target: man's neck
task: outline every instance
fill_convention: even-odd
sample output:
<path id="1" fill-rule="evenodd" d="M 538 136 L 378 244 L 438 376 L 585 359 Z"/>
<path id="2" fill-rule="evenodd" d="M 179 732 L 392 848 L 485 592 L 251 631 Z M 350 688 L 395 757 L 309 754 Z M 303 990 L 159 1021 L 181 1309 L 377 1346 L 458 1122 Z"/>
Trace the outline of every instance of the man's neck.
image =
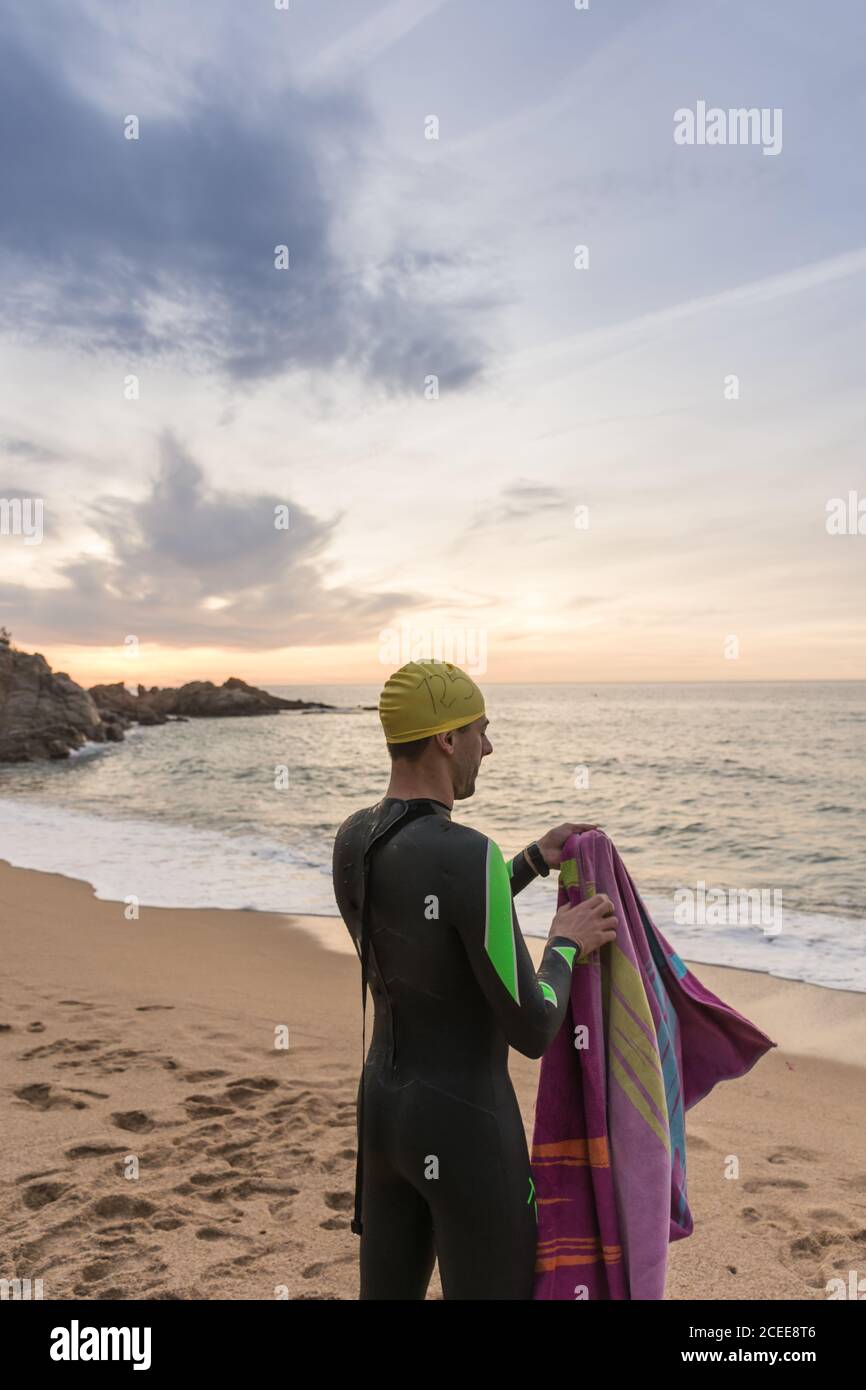
<path id="1" fill-rule="evenodd" d="M 439 802 L 451 809 L 454 801 L 453 790 L 448 780 L 424 773 L 417 769 L 404 769 L 393 766 L 386 796 L 404 800 L 423 799 L 431 799 Z"/>

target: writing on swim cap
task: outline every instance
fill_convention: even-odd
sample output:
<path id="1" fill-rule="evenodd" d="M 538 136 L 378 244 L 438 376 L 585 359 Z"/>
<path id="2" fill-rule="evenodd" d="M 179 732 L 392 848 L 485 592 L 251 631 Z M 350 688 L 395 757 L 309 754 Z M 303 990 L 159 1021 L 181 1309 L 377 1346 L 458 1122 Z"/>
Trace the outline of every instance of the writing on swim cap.
<path id="1" fill-rule="evenodd" d="M 379 716 L 388 743 L 408 742 L 461 727 L 485 714 L 483 695 L 475 683 L 463 670 L 452 663 L 430 659 L 410 662 L 391 675 L 385 684 L 379 699 Z"/>

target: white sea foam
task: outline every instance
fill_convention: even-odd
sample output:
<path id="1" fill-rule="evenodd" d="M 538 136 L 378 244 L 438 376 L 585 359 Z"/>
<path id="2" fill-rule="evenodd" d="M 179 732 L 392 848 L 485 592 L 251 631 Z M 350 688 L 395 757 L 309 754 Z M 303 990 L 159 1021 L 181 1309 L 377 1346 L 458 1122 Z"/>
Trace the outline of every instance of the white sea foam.
<path id="1" fill-rule="evenodd" d="M 100 900 L 123 901 L 133 896 L 144 907 L 244 909 L 276 913 L 332 915 L 336 912 L 328 868 L 309 863 L 287 847 L 258 836 L 188 828 L 150 820 L 109 818 L 15 798 L 0 799 L 0 833 L 3 859 L 18 867 L 57 873 L 89 882 Z M 866 991 L 866 924 L 862 920 L 786 911 L 782 933 L 768 937 L 757 927 L 684 926 L 674 921 L 674 899 L 672 894 L 647 893 L 644 900 L 655 923 L 683 958 L 705 964 L 728 965 L 833 988 Z M 546 938 L 556 902 L 556 879 L 530 884 L 517 901 L 523 933 Z"/>
<path id="2" fill-rule="evenodd" d="M 133 896 L 144 906 L 164 907 L 246 909 L 278 913 L 335 912 L 329 874 L 303 863 L 285 847 L 251 835 L 232 836 L 219 831 L 189 828 L 143 819 L 117 819 L 15 798 L 0 799 L 0 856 L 14 866 L 56 873 L 91 883 L 97 898 L 116 902 Z"/>

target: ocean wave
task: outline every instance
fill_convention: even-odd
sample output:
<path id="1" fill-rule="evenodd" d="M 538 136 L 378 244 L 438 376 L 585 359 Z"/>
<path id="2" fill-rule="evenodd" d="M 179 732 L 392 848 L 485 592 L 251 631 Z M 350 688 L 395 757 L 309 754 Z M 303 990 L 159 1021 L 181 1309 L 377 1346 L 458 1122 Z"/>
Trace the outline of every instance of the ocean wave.
<path id="1" fill-rule="evenodd" d="M 335 910 L 328 874 L 326 894 L 323 887 L 323 875 L 288 847 L 256 835 L 238 834 L 134 818 L 105 817 L 14 797 L 0 800 L 0 828 L 3 858 L 14 866 L 55 873 L 90 883 L 98 899 L 121 902 L 133 898 L 144 907 L 251 909 L 285 914 Z"/>
<path id="2" fill-rule="evenodd" d="M 79 748 L 70 750 L 68 757 L 68 761 L 72 763 L 86 760 L 93 757 L 104 755 L 114 745 L 103 742 L 87 741 Z"/>
<path id="3" fill-rule="evenodd" d="M 135 900 L 143 907 L 236 909 L 285 914 L 336 915 L 328 865 L 301 851 L 255 834 L 226 832 L 134 818 L 106 817 L 15 797 L 0 799 L 1 856 L 14 866 L 51 872 L 90 883 L 99 899 L 120 902 Z M 685 926 L 674 919 L 674 887 L 667 891 L 648 891 L 642 894 L 657 925 L 684 958 L 710 965 L 728 965 L 835 988 L 866 992 L 866 924 L 863 915 L 801 911 L 784 905 L 784 930 L 775 938 L 752 926 Z M 546 937 L 556 907 L 556 880 L 532 884 L 520 896 L 518 907 L 522 929 L 529 936 Z M 629 845 L 619 846 L 628 858 Z"/>

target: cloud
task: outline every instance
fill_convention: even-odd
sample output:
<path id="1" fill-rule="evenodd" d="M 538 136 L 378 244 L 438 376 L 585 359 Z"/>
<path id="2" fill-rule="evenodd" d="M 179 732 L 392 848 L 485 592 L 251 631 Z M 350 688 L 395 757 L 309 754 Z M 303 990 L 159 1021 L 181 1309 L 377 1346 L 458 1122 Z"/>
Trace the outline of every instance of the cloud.
<path id="1" fill-rule="evenodd" d="M 315 58 L 304 75 L 311 81 L 332 80 L 353 75 L 359 67 L 374 62 L 432 14 L 442 8 L 448 0 L 392 0 L 359 23 L 349 28 Z"/>
<path id="2" fill-rule="evenodd" d="M 346 234 L 344 217 L 379 144 L 360 96 L 331 89 L 306 92 L 288 88 L 245 104 L 223 97 L 213 74 L 192 84 L 178 110 L 108 110 L 64 77 L 44 33 L 25 42 L 7 15 L 0 64 L 0 162 L 4 170 L 0 240 L 5 262 L 1 326 L 32 341 L 121 354 L 132 371 L 136 362 L 162 358 L 224 373 L 238 381 L 278 376 L 293 369 L 351 369 L 391 390 L 420 389 L 426 371 L 434 370 L 445 384 L 461 385 L 479 374 L 486 351 L 477 301 L 469 313 L 448 248 L 433 256 L 441 276 L 415 275 L 430 260 L 423 245 L 383 250 L 375 264 L 366 265 Z M 124 119 L 131 113 L 140 119 L 139 139 L 124 139 Z M 289 269 L 274 268 L 275 247 L 289 248 Z"/>
<path id="3" fill-rule="evenodd" d="M 567 369 L 573 369 L 576 358 L 591 353 L 595 362 L 601 360 L 601 354 L 657 340 L 673 325 L 709 314 L 730 310 L 758 308 L 863 274 L 866 270 L 866 245 L 850 251 L 703 296 L 696 297 L 607 326 L 588 330 L 513 354 L 501 360 L 499 371 L 525 369 L 529 365 L 551 365 L 563 360 Z"/>
<path id="4" fill-rule="evenodd" d="M 0 583 L 0 617 L 24 645 L 34 642 L 120 646 L 126 634 L 168 646 L 213 646 L 254 651 L 376 639 L 379 628 L 399 610 L 424 600 L 407 592 L 363 594 L 357 588 L 328 584 L 329 553 L 335 546 L 339 517 L 323 522 L 285 496 L 226 493 L 208 487 L 201 468 L 169 434 L 163 438 L 160 467 L 143 501 L 110 496 L 95 500 L 88 518 L 105 554 L 79 553 L 60 565 L 63 584 L 47 589 Z M 289 506 L 289 530 L 275 528 L 275 507 Z"/>
<path id="5" fill-rule="evenodd" d="M 53 462 L 57 457 L 56 452 L 47 449 L 32 440 L 7 436 L 0 436 L 0 452 L 7 455 L 16 460 L 32 463 Z"/>
<path id="6" fill-rule="evenodd" d="M 566 493 L 562 489 L 552 486 L 518 480 L 501 490 L 498 500 L 477 511 L 454 543 L 455 547 L 462 548 L 468 538 L 482 531 L 494 530 L 505 524 L 517 522 L 527 526 L 552 512 L 560 512 L 569 505 Z"/>

